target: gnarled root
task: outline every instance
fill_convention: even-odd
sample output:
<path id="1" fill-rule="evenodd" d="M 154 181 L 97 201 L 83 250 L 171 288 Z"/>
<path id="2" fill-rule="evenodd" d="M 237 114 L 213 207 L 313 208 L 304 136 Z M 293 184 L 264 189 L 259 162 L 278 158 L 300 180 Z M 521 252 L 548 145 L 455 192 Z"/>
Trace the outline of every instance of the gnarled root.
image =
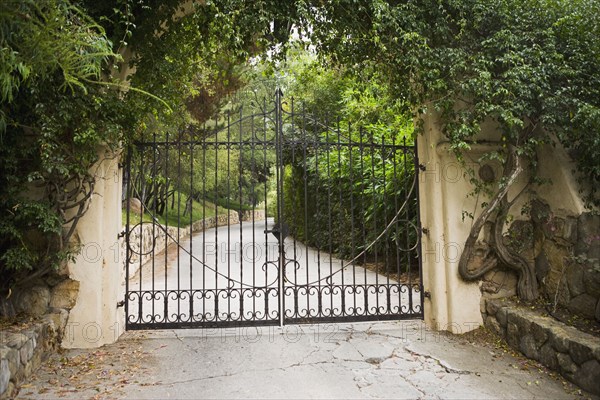
<path id="1" fill-rule="evenodd" d="M 502 227 L 510 208 L 520 193 L 510 202 L 507 199 L 509 189 L 522 171 L 515 149 L 511 146 L 503 175 L 509 178 L 499 192 L 494 196 L 474 223 L 465 244 L 458 266 L 459 274 L 464 281 L 474 281 L 480 279 L 488 272 L 496 268 L 500 263 L 518 273 L 518 284 L 517 291 L 519 298 L 528 301 L 538 298 L 538 287 L 533 265 L 519 255 L 507 248 L 502 241 Z M 476 249 L 476 242 L 485 223 L 495 214 L 490 247 L 490 251 L 486 254 L 484 262 L 474 270 L 468 268 Z"/>

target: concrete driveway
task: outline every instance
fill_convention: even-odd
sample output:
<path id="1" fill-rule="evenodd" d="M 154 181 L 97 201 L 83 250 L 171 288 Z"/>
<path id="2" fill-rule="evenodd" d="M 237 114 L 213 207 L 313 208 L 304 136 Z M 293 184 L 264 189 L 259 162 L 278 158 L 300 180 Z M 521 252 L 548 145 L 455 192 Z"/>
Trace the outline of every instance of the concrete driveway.
<path id="1" fill-rule="evenodd" d="M 494 346 L 469 342 L 462 337 L 426 331 L 421 323 L 413 321 L 323 325 L 312 325 L 231 329 L 139 332 L 128 332 L 116 343 L 97 350 L 75 350 L 53 357 L 20 392 L 18 398 L 54 399 L 111 398 L 159 399 L 166 398 L 318 398 L 343 399 L 349 398 L 438 399 L 493 398 L 544 399 L 592 398 L 561 379 L 549 374 L 540 367 Z"/>

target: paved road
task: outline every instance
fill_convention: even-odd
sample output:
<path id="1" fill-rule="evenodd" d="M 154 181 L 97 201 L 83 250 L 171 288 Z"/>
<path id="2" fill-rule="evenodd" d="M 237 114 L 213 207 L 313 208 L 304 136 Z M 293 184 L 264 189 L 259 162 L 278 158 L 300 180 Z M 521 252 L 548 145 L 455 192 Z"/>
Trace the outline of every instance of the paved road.
<path id="1" fill-rule="evenodd" d="M 129 303 L 130 317 L 132 321 L 148 322 L 153 314 L 158 322 L 209 320 L 278 320 L 280 307 L 284 308 L 286 316 L 299 319 L 305 317 L 411 313 L 419 311 L 420 295 L 395 281 L 356 265 L 344 263 L 327 252 L 309 248 L 289 237 L 285 240 L 286 264 L 285 280 L 279 283 L 278 243 L 273 235 L 264 231 L 272 229 L 273 219 L 249 222 L 207 230 L 182 241 L 179 248 L 171 246 L 166 253 L 157 255 L 154 260 L 145 264 L 130 280 L 129 288 L 131 293 Z M 279 305 L 280 283 L 283 287 L 284 301 Z"/>
<path id="2" fill-rule="evenodd" d="M 460 337 L 426 331 L 419 322 L 380 322 L 333 325 L 311 325 L 233 330 L 154 331 L 150 333 L 128 332 L 116 343 L 97 350 L 69 351 L 50 360 L 20 392 L 18 399 L 34 398 L 38 399 L 121 398 L 152 399 L 175 398 L 317 398 L 472 399 L 492 398 L 497 399 L 578 399 L 590 397 L 560 379 L 550 376 L 537 366 L 490 346 L 470 343 Z"/>

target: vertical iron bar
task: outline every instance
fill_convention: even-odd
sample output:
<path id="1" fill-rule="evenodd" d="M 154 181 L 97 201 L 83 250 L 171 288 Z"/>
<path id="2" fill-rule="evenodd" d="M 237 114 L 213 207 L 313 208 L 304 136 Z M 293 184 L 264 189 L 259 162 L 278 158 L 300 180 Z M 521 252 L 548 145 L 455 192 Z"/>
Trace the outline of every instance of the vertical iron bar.
<path id="1" fill-rule="evenodd" d="M 142 298 L 143 300 L 142 285 L 143 276 L 142 269 L 143 264 L 142 261 L 142 254 L 144 254 L 142 245 L 143 243 L 143 217 L 146 207 L 146 201 L 144 197 L 146 181 L 144 171 L 144 166 L 143 162 L 144 158 L 144 147 L 139 146 L 140 157 L 139 168 L 140 191 L 142 192 L 137 195 L 140 197 L 140 201 L 142 205 L 142 209 L 139 216 L 139 253 L 138 262 L 139 282 L 138 315 L 137 322 L 141 321 L 143 313 L 143 307 Z M 144 139 L 144 135 L 142 132 L 142 142 Z"/>
<path id="2" fill-rule="evenodd" d="M 293 302 L 294 309 L 292 313 L 293 317 L 298 317 L 299 304 L 298 287 L 298 268 L 296 268 L 298 262 L 297 243 L 297 229 L 295 229 L 293 235 L 293 257 L 294 261 L 293 265 L 294 271 L 294 282 L 291 284 L 294 297 Z M 291 162 L 291 182 L 295 185 L 294 175 L 296 164 L 296 139 L 295 108 L 294 98 L 292 96 L 291 101 L 291 132 L 292 132 L 290 140 L 292 141 Z M 294 211 L 292 214 L 292 227 L 297 228 L 297 215 Z M 292 196 L 292 204 L 294 204 L 298 201 L 297 196 L 297 191 L 293 189 Z"/>
<path id="3" fill-rule="evenodd" d="M 181 239 L 180 224 L 178 222 L 177 237 L 177 246 L 175 247 L 177 254 L 177 310 L 178 315 L 177 317 L 177 321 L 182 322 L 181 317 L 181 295 L 182 297 L 181 288 L 180 255 L 179 243 Z M 178 164 L 177 183 L 176 187 L 177 191 L 177 209 L 178 221 L 182 220 L 181 219 L 181 152 L 181 146 L 183 130 L 179 130 L 179 137 L 177 143 L 177 154 Z M 193 235 L 192 229 L 192 225 L 189 226 L 190 233 L 189 237 L 190 243 Z"/>
<path id="4" fill-rule="evenodd" d="M 319 174 L 319 145 L 320 137 L 318 129 L 318 123 L 317 114 L 315 111 L 314 120 L 315 121 L 313 130 L 314 134 L 314 149 L 315 171 L 315 200 L 315 217 L 314 224 L 321 224 L 319 216 L 319 205 L 320 201 L 319 194 L 319 189 L 321 185 Z M 323 314 L 322 292 L 321 259 L 321 251 L 320 240 L 316 240 L 315 244 L 317 252 L 317 275 L 318 281 L 317 288 L 317 316 L 322 318 Z M 318 228 L 314 230 L 318 233 Z"/>
<path id="5" fill-rule="evenodd" d="M 195 137 L 190 132 L 190 139 L 194 139 L 194 140 L 190 140 L 190 183 L 189 200 L 190 204 L 189 209 L 190 215 L 189 219 L 191 224 L 193 223 L 194 189 L 193 185 L 194 175 L 194 157 L 195 159 L 194 149 Z M 194 309 L 193 305 L 194 301 L 193 267 L 193 241 L 190 237 L 189 265 L 190 291 L 189 307 L 190 313 L 190 321 L 194 321 Z M 204 192 L 204 184 L 206 172 L 205 164 L 203 164 L 202 174 L 203 180 L 203 190 Z M 203 269 L 205 264 L 205 252 L 201 249 Z M 203 222 L 203 236 L 205 229 L 205 219 Z M 201 218 L 205 218 L 205 214 L 204 210 Z M 205 194 L 203 193 L 203 204 L 205 203 L 204 198 Z M 203 247 L 204 245 L 204 239 L 203 241 Z M 204 272 L 203 274 L 203 280 L 204 278 Z"/>
<path id="6" fill-rule="evenodd" d="M 277 198 L 277 204 L 278 222 L 280 227 L 279 246 L 279 277 L 278 281 L 279 289 L 279 314 L 280 326 L 282 327 L 284 323 L 285 306 L 284 299 L 284 289 L 285 267 L 286 259 L 285 261 L 284 238 L 283 233 L 284 229 L 283 200 L 283 173 L 282 136 L 283 132 L 282 125 L 282 118 L 281 114 L 282 110 L 282 94 L 281 89 L 277 89 L 275 99 L 275 124 L 276 160 Z"/>
<path id="7" fill-rule="evenodd" d="M 156 189 L 156 185 L 155 183 L 157 178 L 156 157 L 157 148 L 156 133 L 153 133 L 153 144 L 152 148 L 153 152 L 152 179 L 152 187 L 153 203 L 154 205 L 152 209 L 153 220 L 152 224 L 152 237 L 156 240 L 157 206 L 157 198 L 158 194 Z M 155 322 L 156 317 L 155 312 L 155 297 L 156 293 L 155 288 L 155 247 L 156 243 L 154 240 L 152 251 L 151 250 L 152 258 L 152 297 L 151 295 L 152 303 L 152 314 L 151 321 Z"/>
<path id="8" fill-rule="evenodd" d="M 332 220 L 331 215 L 332 211 L 331 204 L 331 181 L 330 148 L 330 134 L 328 116 L 326 112 L 324 119 L 326 132 L 325 133 L 325 153 L 327 165 L 326 171 L 327 175 L 325 181 L 327 184 L 327 210 L 328 242 L 329 264 L 329 274 L 330 278 L 329 282 L 330 288 L 330 316 L 333 316 L 334 307 L 333 306 L 333 262 L 332 255 L 333 251 L 332 232 Z"/>
<path id="9" fill-rule="evenodd" d="M 239 134 L 239 142 L 238 146 L 239 156 L 239 172 L 238 170 L 239 178 L 239 209 L 238 213 L 239 231 L 239 254 L 240 260 L 239 264 L 240 272 L 240 290 L 239 297 L 240 301 L 239 320 L 243 320 L 244 310 L 243 276 L 243 235 L 242 222 L 244 210 L 243 209 L 243 199 L 242 194 L 243 188 L 243 184 L 242 180 L 243 176 L 243 144 L 242 146 L 243 138 L 243 107 L 240 107 Z M 237 247 L 236 250 L 236 259 L 237 257 Z"/>
<path id="10" fill-rule="evenodd" d="M 127 330 L 129 323 L 129 290 L 130 268 L 130 228 L 130 215 L 131 185 L 131 161 L 133 149 L 131 145 L 128 146 L 126 161 L 126 168 L 125 170 L 128 178 L 126 184 L 125 194 L 126 204 L 126 215 L 125 238 L 125 296 L 124 302 L 125 312 L 125 326 Z"/>
<path id="11" fill-rule="evenodd" d="M 359 126 L 360 149 L 361 175 L 361 193 L 360 197 L 361 201 L 362 236 L 363 250 L 363 277 L 364 293 L 363 291 L 364 299 L 364 316 L 369 315 L 368 279 L 367 272 L 367 253 L 366 248 L 367 244 L 366 227 L 365 202 L 365 189 L 368 184 L 364 178 L 366 177 L 364 163 L 365 154 L 364 145 L 364 128 Z"/>
<path id="12" fill-rule="evenodd" d="M 373 221 L 373 231 L 371 237 L 376 237 L 377 227 L 377 178 L 375 169 L 376 153 L 375 141 L 373 136 L 371 133 L 370 138 L 371 166 L 372 182 L 372 190 L 373 192 L 371 197 L 372 201 Z M 379 290 L 379 261 L 378 256 L 377 243 L 374 243 L 372 248 L 374 249 L 374 258 L 375 280 L 375 291 L 376 315 L 380 314 L 378 290 Z"/>
<path id="13" fill-rule="evenodd" d="M 265 249 L 264 282 L 265 289 L 264 298 L 265 308 L 264 316 L 265 320 L 269 319 L 269 292 L 270 290 L 268 286 L 269 249 L 268 238 L 268 222 L 266 217 L 264 223 L 264 237 Z M 268 154 L 267 119 L 268 115 L 266 98 L 263 98 L 263 166 L 266 175 Z M 267 211 L 272 205 L 268 204 L 268 184 L 269 179 L 265 179 L 264 186 L 264 195 L 265 207 Z"/>
<path id="14" fill-rule="evenodd" d="M 252 269 L 252 291 L 250 292 L 252 297 L 252 314 L 251 312 L 252 319 L 256 319 L 256 244 L 255 229 L 256 231 L 255 216 L 256 206 L 257 202 L 255 188 L 255 180 L 251 179 L 251 184 L 252 218 L 252 263 L 251 261 Z M 257 169 L 255 155 L 255 133 L 254 114 L 251 118 L 250 140 L 251 150 L 251 168 L 252 174 L 255 174 Z M 267 217 L 265 209 L 265 219 Z M 265 207 L 266 209 L 266 202 Z"/>
<path id="15" fill-rule="evenodd" d="M 163 321 L 169 321 L 168 304 L 168 277 L 167 273 L 168 269 L 168 254 L 169 236 L 168 232 L 169 224 L 168 195 L 169 178 L 168 171 L 169 147 L 169 133 L 167 130 L 166 134 L 165 155 L 165 168 L 164 173 L 165 182 L 163 191 L 164 193 L 164 207 L 163 209 L 165 221 L 165 238 L 164 261 L 164 283 L 165 293 L 164 298 Z"/>
<path id="16" fill-rule="evenodd" d="M 227 242 L 225 246 L 226 250 L 225 256 L 227 260 L 227 280 L 231 279 L 231 227 L 230 215 L 231 179 L 231 120 L 230 111 L 227 112 L 227 141 L 226 145 L 227 157 L 227 174 L 226 178 L 227 182 L 226 206 L 227 220 Z M 229 320 L 231 313 L 231 286 L 229 282 L 227 282 L 228 289 L 227 292 L 227 319 Z"/>
<path id="17" fill-rule="evenodd" d="M 342 151 L 341 138 L 340 117 L 338 117 L 336 122 L 337 138 L 337 143 L 336 147 L 337 155 L 338 181 L 339 195 L 338 218 L 339 222 L 338 235 L 341 236 L 344 231 L 344 215 L 343 211 L 345 208 L 342 188 L 343 184 L 342 169 L 343 171 L 341 153 Z M 340 316 L 346 316 L 346 296 L 345 273 L 343 254 L 342 252 L 339 257 L 340 263 L 341 284 L 340 291 L 341 301 L 340 312 L 341 310 Z M 353 232 L 350 232 L 350 239 L 352 237 Z M 338 243 L 338 250 L 341 247 Z M 352 194 L 352 190 L 350 190 L 350 195 Z M 344 253 L 346 250 L 344 247 Z"/>
<path id="18" fill-rule="evenodd" d="M 308 178 L 307 151 L 308 141 L 306 129 L 306 111 L 305 104 L 302 104 L 302 137 L 303 159 L 303 180 L 304 188 L 303 192 L 304 196 L 303 200 L 304 219 L 303 223 L 305 248 L 306 254 L 305 260 L 306 268 L 306 281 L 307 285 L 305 293 L 306 297 L 306 314 L 309 318 L 311 313 L 310 304 L 310 292 L 311 288 L 307 284 L 311 283 L 309 269 L 309 261 L 308 240 L 309 236 L 308 225 L 308 209 L 309 205 L 308 200 Z"/>
<path id="19" fill-rule="evenodd" d="M 420 308 L 421 318 L 424 318 L 424 295 L 422 259 L 422 233 L 420 215 L 419 181 L 419 177 L 420 165 L 418 155 L 418 143 L 417 138 L 415 138 L 413 147 L 414 157 L 414 172 L 415 186 L 414 186 L 416 205 L 416 212 L 417 242 L 417 252 L 419 276 L 420 302 Z"/>
<path id="20" fill-rule="evenodd" d="M 351 230 L 351 249 L 350 258 L 353 259 L 356 257 L 355 237 L 355 219 L 356 211 L 355 213 L 354 194 L 354 161 L 353 156 L 355 147 L 352 138 L 351 124 L 348 120 L 348 139 L 349 143 L 348 148 L 349 153 L 350 181 L 350 208 Z M 352 273 L 353 295 L 353 301 L 354 315 L 357 311 L 356 286 L 356 267 L 355 265 L 357 260 L 352 262 Z"/>
<path id="21" fill-rule="evenodd" d="M 380 156 L 382 165 L 382 194 L 380 203 L 383 205 L 383 218 L 382 231 L 388 224 L 388 205 L 386 201 L 387 188 L 386 183 L 387 163 L 385 137 L 385 134 L 382 134 L 381 145 L 381 152 Z M 387 234 L 384 234 L 382 241 L 384 248 L 384 256 L 383 254 L 384 271 L 386 279 L 385 292 L 387 296 L 386 299 L 386 308 L 385 314 L 389 314 L 391 307 L 391 295 L 389 274 L 390 276 L 389 267 L 389 242 L 387 239 Z M 374 233 L 378 235 L 378 231 Z M 378 290 L 378 296 L 379 294 L 379 288 Z"/>
<path id="22" fill-rule="evenodd" d="M 399 238 L 398 234 L 400 227 L 398 217 L 394 224 L 394 246 L 396 250 L 396 271 L 398 278 L 398 315 L 402 314 L 402 275 L 401 266 L 400 247 L 398 242 Z M 393 176 L 394 184 L 393 190 L 394 202 L 394 208 L 396 214 L 399 211 L 398 200 L 398 179 L 397 156 L 398 149 L 396 143 L 396 136 L 395 133 L 392 137 Z"/>
<path id="23" fill-rule="evenodd" d="M 408 290 L 409 294 L 409 313 L 413 313 L 414 309 L 412 280 L 411 251 L 407 251 L 407 273 L 409 282 L 409 286 Z M 405 213 L 407 222 L 405 225 L 406 249 L 410 249 L 410 227 L 408 221 L 412 220 L 411 219 L 410 210 L 410 199 L 407 199 L 407 205 Z M 406 173 L 409 169 L 409 164 L 407 164 L 407 156 L 406 139 L 404 139 L 404 149 L 405 153 L 404 162 L 404 170 Z M 408 196 L 408 183 L 405 178 L 405 192 Z M 413 163 L 414 161 L 414 154 L 413 156 Z"/>
<path id="24" fill-rule="evenodd" d="M 214 164 L 215 168 L 214 173 L 214 201 L 215 213 L 214 217 L 215 225 L 215 265 L 214 274 L 215 278 L 214 289 L 214 316 L 213 316 L 215 323 L 219 321 L 219 280 L 218 282 L 219 274 L 219 245 L 218 238 L 219 226 L 218 185 L 219 180 L 218 177 L 218 152 L 219 148 L 218 143 L 219 138 L 218 137 L 219 133 L 216 127 L 218 127 L 218 120 L 215 116 L 214 150 L 215 152 L 215 157 Z M 204 310 L 205 316 L 206 314 L 206 310 Z"/>

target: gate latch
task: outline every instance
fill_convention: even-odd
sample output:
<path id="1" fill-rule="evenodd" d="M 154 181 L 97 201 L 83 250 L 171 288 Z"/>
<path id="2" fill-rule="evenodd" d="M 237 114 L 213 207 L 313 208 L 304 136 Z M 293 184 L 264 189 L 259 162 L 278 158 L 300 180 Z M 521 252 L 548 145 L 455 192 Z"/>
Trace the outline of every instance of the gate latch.
<path id="1" fill-rule="evenodd" d="M 279 242 L 281 242 L 288 236 L 289 232 L 289 227 L 287 224 L 278 222 L 269 230 L 264 230 L 264 234 L 271 233 L 276 237 Z"/>

